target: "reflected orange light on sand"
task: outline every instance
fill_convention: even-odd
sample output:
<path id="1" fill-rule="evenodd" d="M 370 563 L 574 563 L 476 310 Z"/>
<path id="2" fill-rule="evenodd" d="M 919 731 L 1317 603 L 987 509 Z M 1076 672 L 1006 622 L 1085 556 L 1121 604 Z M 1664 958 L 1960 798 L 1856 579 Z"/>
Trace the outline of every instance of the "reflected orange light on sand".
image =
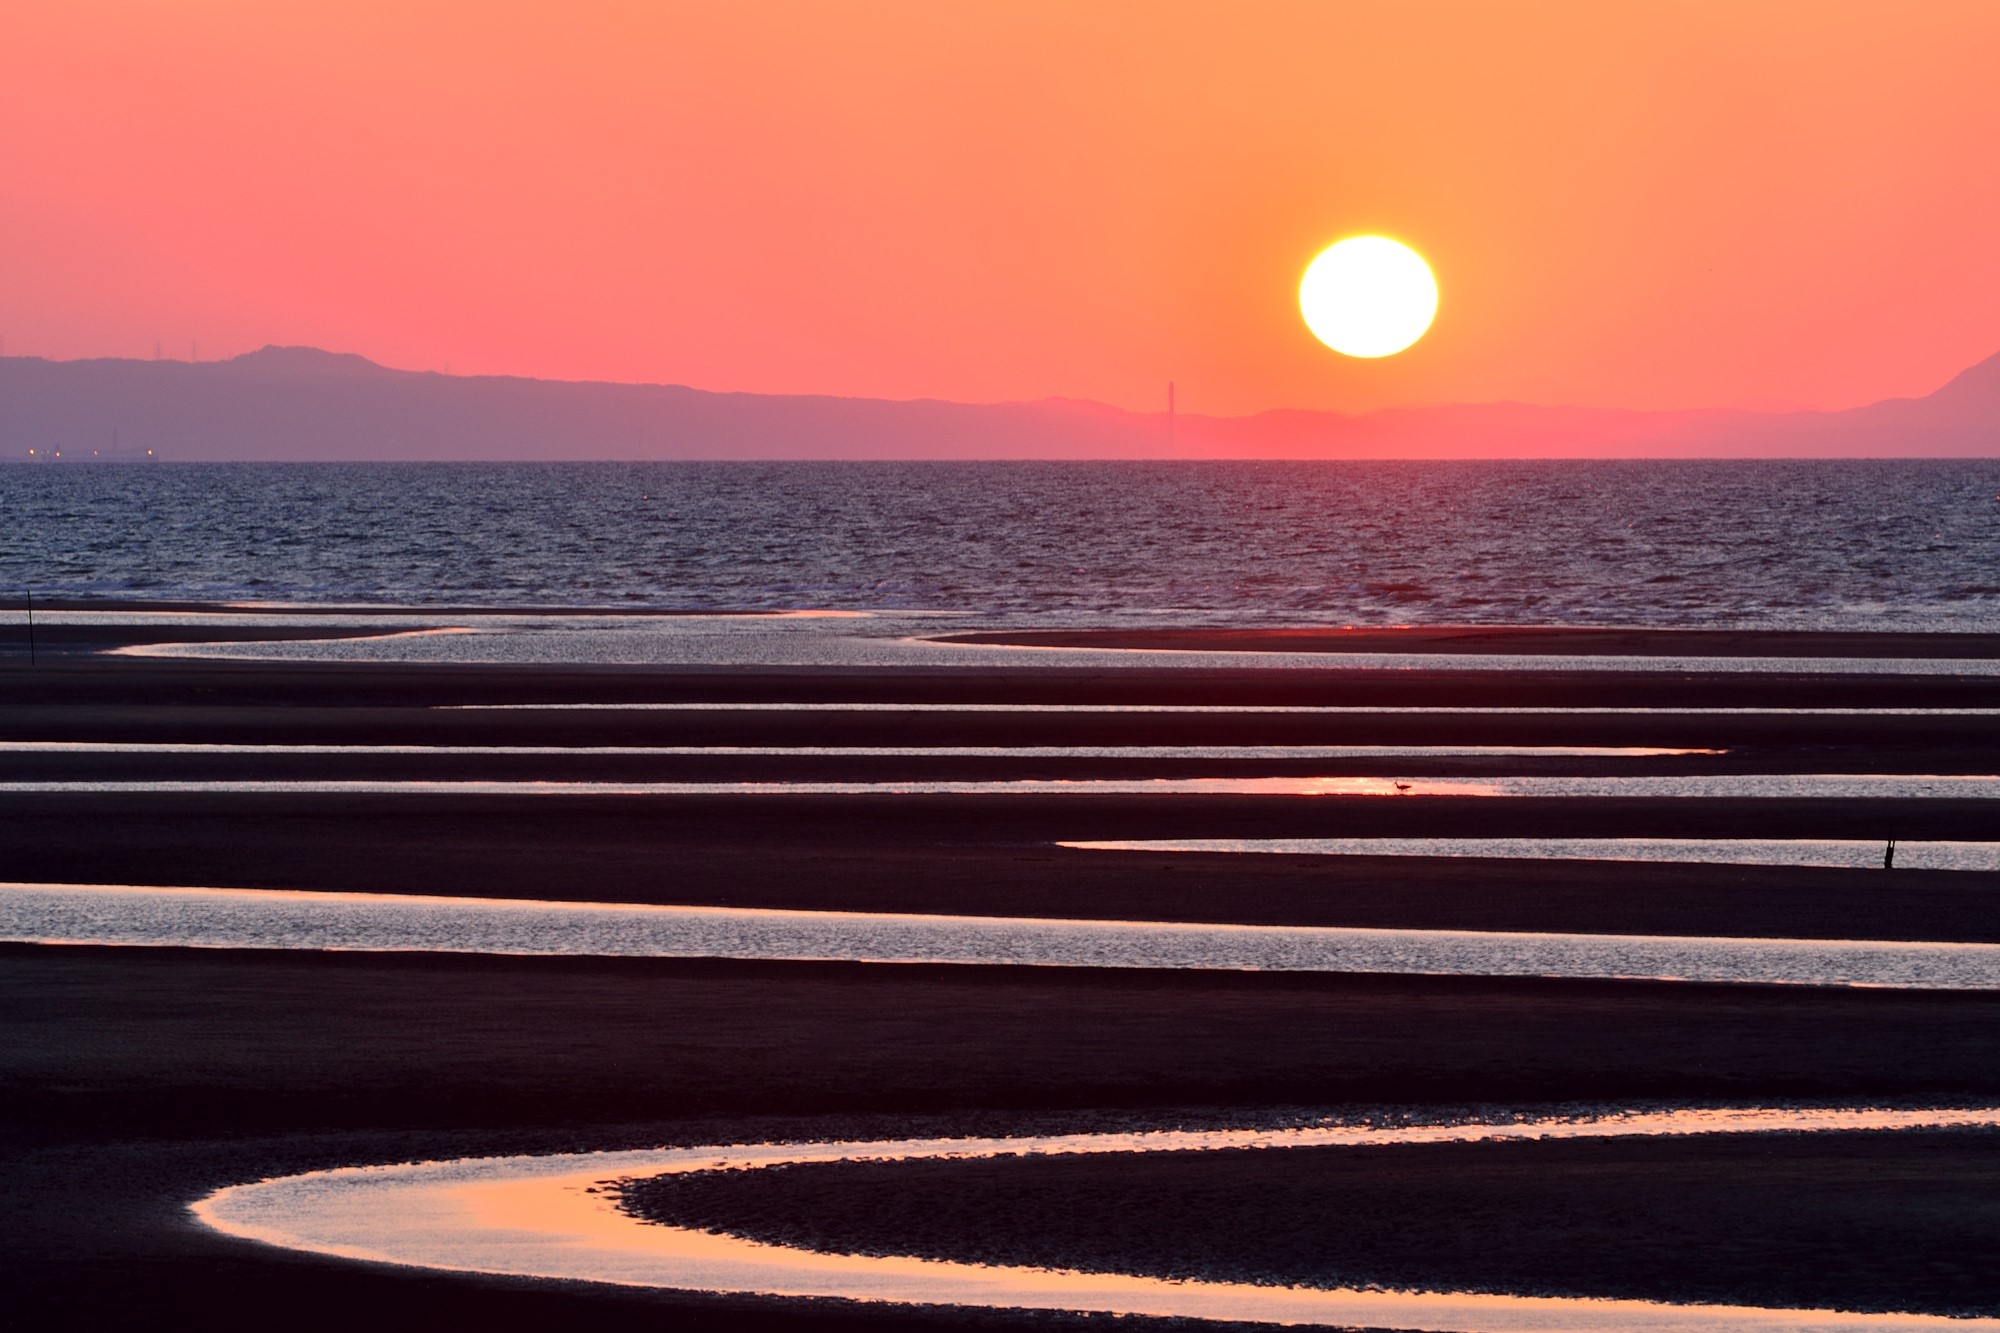
<path id="1" fill-rule="evenodd" d="M 810 1251 L 640 1221 L 618 1208 L 618 1181 L 659 1175 L 816 1162 L 1285 1148 L 1642 1136 L 1996 1127 L 2000 1113 L 1990 1108 L 1907 1110 L 1864 1108 L 1719 1108 L 1423 1125 L 1331 1123 L 1289 1128 L 1083 1134 L 1043 1137 L 762 1144 L 460 1161 L 325 1171 L 221 1190 L 194 1206 L 201 1222 L 229 1234 L 316 1253 L 476 1272 L 538 1276 L 695 1290 L 999 1308 L 1033 1308 L 1280 1323 L 1345 1324 L 1478 1333 L 1725 1333 L 1753 1329 L 1798 1333 L 1880 1329 L 1996 1330 L 2000 1320 L 1465 1293 L 1267 1286 Z"/>

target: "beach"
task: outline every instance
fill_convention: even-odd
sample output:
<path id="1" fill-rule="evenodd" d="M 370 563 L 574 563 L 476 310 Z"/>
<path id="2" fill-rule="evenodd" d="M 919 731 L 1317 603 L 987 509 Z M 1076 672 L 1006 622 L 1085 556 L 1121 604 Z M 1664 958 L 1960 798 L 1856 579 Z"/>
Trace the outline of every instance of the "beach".
<path id="1" fill-rule="evenodd" d="M 1369 650 L 1434 653 L 1425 669 L 1202 667 L 971 666 L 954 668 L 540 666 L 185 659 L 100 653 L 158 633 L 140 624 L 60 638 L 35 668 L 9 657 L 0 719 L 1 847 L 9 881 L 1063 920 L 1780 940 L 1993 942 L 2000 873 L 1448 857 L 1079 850 L 1059 842 L 1269 838 L 1992 839 L 1994 802 L 1980 797 L 1398 796 L 1393 781 L 1708 779 L 1795 775 L 1979 775 L 2000 739 L 2000 679 L 1942 671 L 1897 674 L 1657 670 L 1647 655 L 1715 652 L 1655 633 L 1621 670 L 1565 670 L 1564 652 L 1607 649 L 1528 635 L 1503 647 L 1548 658 L 1537 671 L 1468 670 L 1418 636 Z M 1688 1105 L 1990 1105 L 2000 1097 L 2000 992 L 1627 979 L 1095 967 L 132 947 L 27 942 L 0 945 L 0 1081 L 8 1127 L 8 1284 L 46 1326 L 170 1314 L 248 1328 L 257 1299 L 282 1301 L 308 1327 L 415 1316 L 527 1327 L 571 1320 L 672 1318 L 690 1327 L 1063 1327 L 1063 1314 L 873 1307 L 432 1274 L 300 1255 L 206 1231 L 185 1210 L 210 1190 L 272 1175 L 365 1163 L 690 1143 L 1284 1123 L 1370 1108 L 1419 1113 Z M 904 1233 L 841 1220 L 904 1167 L 835 1165 L 702 1185 L 702 1225 L 948 1257 L 1069 1243 L 1031 1220 L 1056 1197 L 1170 1217 L 1193 1168 L 1215 1198 L 1257 1199 L 1277 1169 L 1306 1213 L 1320 1199 L 1433 1257 L 1417 1267 L 1357 1241 L 1337 1264 L 1353 1280 L 1696 1299 L 1834 1300 L 1859 1308 L 1995 1313 L 1979 1275 L 1898 1280 L 1897 1247 L 1936 1244 L 1892 1219 L 1841 1234 L 1879 1259 L 1849 1286 L 1777 1279 L 1798 1264 L 1780 1236 L 1718 1286 L 1682 1280 L 1701 1252 L 1669 1243 L 1622 1288 L 1530 1223 L 1549 1208 L 1600 1208 L 1639 1178 L 1766 1178 L 1771 1192 L 1841 1191 L 1883 1153 L 1920 1153 L 1939 1189 L 1991 1157 L 1990 1133 L 1754 1136 L 1720 1159 L 1704 1140 L 1616 1141 L 1602 1169 L 1494 1171 L 1481 1216 L 1523 1215 L 1519 1254 L 1495 1258 L 1451 1227 L 1453 1158 L 1419 1147 L 1368 1175 L 1138 1159 L 1004 1178 L 1005 1160 L 908 1179 L 981 1204 Z M 1094 789 L 1093 782 L 1334 777 L 1389 780 L 1383 796 Z M 1884 639 L 1815 645 L 1842 658 L 1977 660 L 1990 644 Z M 1150 1243 L 1085 1226 L 1072 1263 L 1123 1263 Z M 1244 1257 L 1191 1242 L 1178 1271 L 1242 1274 Z M 1644 1202 L 1665 1236 L 1700 1194 Z M 246 1294 L 243 1311 L 215 1306 L 216 1282 Z M 648 781 L 704 790 L 621 795 Z M 1987 1244 L 1978 1212 L 1957 1245 Z M 426 783 L 509 784 L 468 795 Z"/>

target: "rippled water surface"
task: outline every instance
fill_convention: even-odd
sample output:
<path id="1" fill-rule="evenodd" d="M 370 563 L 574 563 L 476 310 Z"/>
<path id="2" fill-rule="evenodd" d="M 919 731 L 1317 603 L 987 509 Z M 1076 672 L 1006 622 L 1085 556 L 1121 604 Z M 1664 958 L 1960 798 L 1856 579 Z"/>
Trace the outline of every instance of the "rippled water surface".
<path id="1" fill-rule="evenodd" d="M 0 941 L 148 946 L 949 963 L 961 964 L 1584 977 L 1946 989 L 2000 989 L 2000 944 L 1815 940 L 1234 925 L 636 905 L 323 892 L 0 883 Z"/>
<path id="2" fill-rule="evenodd" d="M 1497 776 L 1472 778 L 1344 776 L 930 780 L 607 781 L 440 779 L 29 779 L 0 781 L 0 793 L 259 793 L 434 796 L 457 795 L 568 798 L 659 796 L 871 796 L 908 795 L 1080 797 L 1097 795 L 1184 796 L 1350 797 L 1575 798 L 2000 800 L 2000 775 L 1992 774 L 1689 774 L 1666 776 Z"/>
<path id="3" fill-rule="evenodd" d="M 1144 617 L 1238 623 L 1537 622 L 1993 630 L 2000 620 L 2000 460 L 1927 461 L 938 464 L 213 465 L 0 467 L 0 585 L 66 593 L 424 603 L 955 610 L 1058 625 Z"/>
<path id="4" fill-rule="evenodd" d="M 1275 838 L 1066 841 L 1059 846 L 1094 851 L 1221 853 L 1260 855 L 1312 855 L 1641 861 L 1673 863 L 1870 868 L 1884 866 L 1884 840 L 1603 838 L 1347 838 Z M 1954 841 L 1905 841 L 1895 844 L 1894 865 L 1904 869 L 2000 872 L 2000 842 Z"/>

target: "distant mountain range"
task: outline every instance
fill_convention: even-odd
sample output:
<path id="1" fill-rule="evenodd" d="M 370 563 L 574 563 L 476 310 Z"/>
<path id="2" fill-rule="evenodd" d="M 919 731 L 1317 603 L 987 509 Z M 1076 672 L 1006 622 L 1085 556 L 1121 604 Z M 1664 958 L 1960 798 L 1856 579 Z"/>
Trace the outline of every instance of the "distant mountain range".
<path id="1" fill-rule="evenodd" d="M 433 460 L 1304 458 L 2000 456 L 2000 355 L 1986 359 L 1927 397 L 1889 400 L 1841 412 L 1625 411 L 1502 403 L 1395 409 L 1355 415 L 1289 409 L 1241 417 L 1181 415 L 1169 440 L 1166 416 L 1068 400 L 991 404 L 708 392 L 687 387 L 459 376 L 388 369 L 356 355 L 274 346 L 222 362 L 0 358 L 0 460 L 156 457 L 180 461 Z"/>

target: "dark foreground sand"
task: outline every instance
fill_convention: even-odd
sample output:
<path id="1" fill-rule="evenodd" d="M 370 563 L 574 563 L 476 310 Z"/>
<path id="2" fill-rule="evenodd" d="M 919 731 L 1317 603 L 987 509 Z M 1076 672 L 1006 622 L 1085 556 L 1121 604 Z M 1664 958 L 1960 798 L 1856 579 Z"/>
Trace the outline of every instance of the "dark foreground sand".
<path id="1" fill-rule="evenodd" d="M 894 1163 L 818 1164 L 638 1180 L 623 1192 L 627 1209 L 651 1220 L 817 1249 L 1278 1284 L 1379 1286 L 1973 1315 L 2000 1311 L 2000 1134 L 1980 1131 L 1436 1145 Z"/>
<path id="2" fill-rule="evenodd" d="M 667 1326 L 737 1328 L 1108 1326 L 1112 1321 L 871 1311 L 488 1282 L 292 1257 L 208 1235 L 186 1219 L 185 1204 L 215 1187 L 278 1172 L 367 1161 L 747 1138 L 1231 1123 L 1361 1105 L 1884 1101 L 1937 1104 L 2000 1099 L 2000 996 L 1681 985 L 703 962 L 274 954 L 0 947 L 0 1285 L 24 1328 L 178 1322 L 223 1328 Z M 1167 857 L 1060 852 L 1056 838 L 1474 834 L 1994 837 L 1991 802 L 756 798 L 666 800 L 11 793 L 0 802 L 0 877 L 1203 920 L 1962 939 L 1999 939 L 1993 877 L 1854 872 Z M 1986 771 L 2000 733 L 1992 719 L 1601 720 L 903 714 L 450 712 L 445 703 L 674 700 L 2000 707 L 2000 680 L 1965 678 L 1304 672 L 741 672 L 283 666 L 61 656 L 51 666 L 0 665 L 0 738 L 531 744 L 1438 743 L 1730 744 L 1752 771 Z M 1492 1179 L 1474 1199 L 1428 1158 L 1390 1181 L 1301 1176 L 1286 1209 L 1370 1211 L 1381 1263 L 1425 1244 L 1455 1254 L 1454 1210 L 1540 1208 L 1631 1243 L 1559 1272 L 1528 1239 L 1483 1281 L 1586 1285 L 1613 1269 L 1691 1296 L 1702 1237 L 1675 1230 L 1696 1194 L 1647 1195 L 1631 1181 L 1680 1177 L 1650 1159 Z M 1940 1249 L 1944 1225 L 1989 1226 L 1949 1180 L 1985 1181 L 1984 1146 L 1958 1136 L 1936 1152 L 1971 1154 L 1950 1171 L 1895 1167 L 1904 1213 L 1855 1235 L 1886 1257 Z M 1223 1160 L 1201 1181 L 1148 1169 L 1061 1186 L 1092 1206 L 1182 1216 L 1208 1190 L 1219 1220 L 1267 1187 Z M 1733 1169 L 1766 1197 L 1841 1197 L 1884 1174 L 1848 1148 L 1789 1139 Z M 1991 1299 L 1973 1279 L 1884 1260 L 1854 1266 L 1853 1300 L 1954 1309 Z M 1791 1267 L 1776 1231 L 1730 1278 L 1760 1292 Z M 996 1244 L 1050 1237 L 1024 1179 L 1020 1215 L 978 1225 Z M 1350 1262 L 1354 1253 L 1271 1243 L 1270 1263 Z M 1145 1239 L 1092 1224 L 1075 1243 L 1107 1256 Z M 807 1211 L 716 1195 L 750 1226 Z M 1235 1271 L 1243 1248 L 1202 1257 L 1190 1221 L 1185 1262 Z M 1652 1245 L 1603 1210 L 1643 1204 Z M 10 755 L 4 779 L 49 777 L 44 760 Z M 955 1252 L 971 1240 L 968 1222 L 924 1241 Z M 145 775 L 215 775 L 191 757 Z M 324 773 L 288 760 L 269 775 Z"/>
<path id="3" fill-rule="evenodd" d="M 2000 635 L 1967 633 L 1687 630 L 1605 627 L 1465 625 L 1377 627 L 1373 626 L 1225 629 L 994 631 L 942 636 L 943 641 L 985 645 L 1247 652 L 1545 654 L 1675 657 L 1850 657 L 1989 658 L 2000 656 Z"/>
<path id="4" fill-rule="evenodd" d="M 1962 1102 L 2000 1097 L 2000 996 L 1673 985 L 958 968 L 146 951 L 16 946 L 0 950 L 0 1092 L 9 1123 L 0 1213 L 14 1242 L 0 1253 L 0 1279 L 21 1306 L 51 1321 L 198 1315 L 211 1328 L 262 1327 L 277 1309 L 313 1328 L 352 1318 L 416 1328 L 423 1313 L 524 1327 L 639 1308 L 587 1289 L 496 1307 L 493 1284 L 383 1274 L 300 1260 L 206 1235 L 185 1222 L 184 1203 L 218 1185 L 312 1167 L 439 1156 L 747 1139 L 1209 1124 L 1355 1104 L 1447 1106 L 1672 1100 Z M 1589 1210 L 1628 1189 L 1617 1177 L 1580 1180 L 1564 1208 Z M 1019 1234 L 1023 1219 L 980 1218 L 972 1234 Z M 1794 1169 L 1837 1192 L 1847 1167 L 1818 1178 L 1813 1156 Z M 1176 1193 L 1148 1164 L 1128 1188 Z M 1424 1232 L 1430 1212 L 1392 1222 L 1394 1237 Z"/>
<path id="5" fill-rule="evenodd" d="M 393 1126 L 495 1128 L 717 1115 L 956 1114 L 1357 1104 L 1694 1100 L 1747 1103 L 1763 1098 L 1952 1102 L 2000 1096 L 2000 994 L 1540 980 L 667 960 L 601 960 L 0 946 L 0 1077 L 10 1122 L 34 1133 L 239 1132 Z"/>
<path id="6" fill-rule="evenodd" d="M 2000 940 L 2000 875 L 1868 870 L 1091 852 L 1054 847 L 1054 838 L 1503 834 L 1844 837 L 1893 824 L 1904 837 L 1990 837 L 1990 803 L 1767 803 L 1634 803 L 1615 810 L 1583 802 L 1399 802 L 1287 800 L 901 798 L 640 800 L 519 798 L 27 794 L 8 797 L 0 818 L 0 874 L 15 880 L 348 890 L 757 907 L 1285 924 L 1834 938 Z"/>

